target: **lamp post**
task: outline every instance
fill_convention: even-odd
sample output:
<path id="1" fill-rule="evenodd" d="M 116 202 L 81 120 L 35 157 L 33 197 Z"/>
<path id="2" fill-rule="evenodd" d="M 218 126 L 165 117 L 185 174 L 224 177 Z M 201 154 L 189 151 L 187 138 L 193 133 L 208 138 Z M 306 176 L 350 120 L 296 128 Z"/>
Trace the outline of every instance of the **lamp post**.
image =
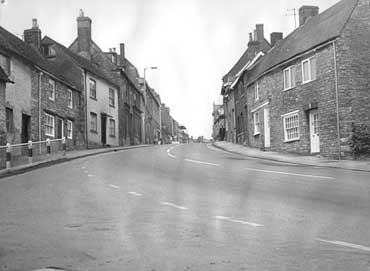
<path id="1" fill-rule="evenodd" d="M 147 88 L 146 81 L 146 70 L 154 70 L 159 68 L 155 66 L 151 66 L 149 67 L 145 67 L 143 71 L 144 79 L 144 90 L 146 93 L 146 86 Z M 143 131 L 142 129 L 143 133 L 142 132 L 143 136 L 143 142 L 146 143 L 145 140 L 145 128 L 146 130 L 145 123 L 145 117 L 146 119 L 145 112 L 145 107 L 143 111 L 144 112 L 143 121 Z M 144 98 L 145 104 L 146 102 L 146 94 L 144 93 L 143 92 Z M 160 122 L 162 121 L 159 118 Z M 160 115 L 159 116 L 160 118 Z"/>

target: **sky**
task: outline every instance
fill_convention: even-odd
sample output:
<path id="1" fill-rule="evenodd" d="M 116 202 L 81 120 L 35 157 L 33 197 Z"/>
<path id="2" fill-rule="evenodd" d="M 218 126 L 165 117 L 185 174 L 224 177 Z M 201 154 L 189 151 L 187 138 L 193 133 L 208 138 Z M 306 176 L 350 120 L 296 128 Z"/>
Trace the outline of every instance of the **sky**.
<path id="1" fill-rule="evenodd" d="M 335 4 L 338 0 L 184 0 L 104 0 L 98 1 L 81 0 L 6 0 L 6 4 L 0 6 L 0 25 L 22 38 L 23 30 L 31 27 L 32 18 L 37 18 L 43 36 L 47 35 L 66 46 L 70 45 L 77 35 L 76 19 L 81 8 L 86 15 L 92 19 L 92 38 L 102 50 L 107 51 L 111 48 L 119 48 L 119 43 L 126 43 L 126 56 L 138 69 L 139 73 L 143 76 L 143 68 L 150 66 L 158 66 L 157 70 L 147 70 L 146 75 L 147 81 L 161 96 L 162 102 L 169 106 L 172 117 L 187 128 L 188 132 L 194 137 L 203 136 L 210 139 L 212 131 L 212 111 L 213 103 L 223 103 L 220 94 L 222 83 L 221 79 L 232 67 L 247 48 L 249 32 L 253 32 L 256 24 L 264 24 L 266 40 L 269 40 L 270 32 L 283 32 L 285 37 L 294 30 L 294 20 L 293 11 L 303 5 L 319 5 L 320 12 Z"/>

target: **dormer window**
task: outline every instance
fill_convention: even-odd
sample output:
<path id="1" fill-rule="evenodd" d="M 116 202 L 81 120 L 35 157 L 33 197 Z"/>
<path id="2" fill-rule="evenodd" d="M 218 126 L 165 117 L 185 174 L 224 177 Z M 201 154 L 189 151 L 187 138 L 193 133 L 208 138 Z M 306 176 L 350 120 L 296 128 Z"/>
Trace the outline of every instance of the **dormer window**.
<path id="1" fill-rule="evenodd" d="M 46 44 L 48 45 L 44 45 L 43 49 L 45 57 L 54 57 L 56 56 L 56 52 L 52 45 L 50 44 Z"/>

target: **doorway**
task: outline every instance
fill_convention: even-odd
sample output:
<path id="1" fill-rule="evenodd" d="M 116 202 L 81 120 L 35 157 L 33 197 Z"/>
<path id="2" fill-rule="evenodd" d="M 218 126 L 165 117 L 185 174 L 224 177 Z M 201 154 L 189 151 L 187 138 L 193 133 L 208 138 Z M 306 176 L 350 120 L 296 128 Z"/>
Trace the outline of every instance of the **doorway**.
<path id="1" fill-rule="evenodd" d="M 106 144 L 106 140 L 107 124 L 107 115 L 102 113 L 101 116 L 101 142 L 104 147 Z"/>
<path id="2" fill-rule="evenodd" d="M 22 115 L 22 122 L 21 139 L 22 143 L 27 143 L 30 139 L 30 123 L 31 117 L 27 115 L 23 114 Z"/>
<path id="3" fill-rule="evenodd" d="M 270 148 L 271 146 L 270 126 L 270 119 L 269 108 L 265 107 L 264 110 L 264 144 L 265 148 Z"/>
<path id="4" fill-rule="evenodd" d="M 319 119 L 318 110 L 316 109 L 309 111 L 310 136 L 310 143 L 311 153 L 320 153 L 320 148 L 319 129 Z"/>

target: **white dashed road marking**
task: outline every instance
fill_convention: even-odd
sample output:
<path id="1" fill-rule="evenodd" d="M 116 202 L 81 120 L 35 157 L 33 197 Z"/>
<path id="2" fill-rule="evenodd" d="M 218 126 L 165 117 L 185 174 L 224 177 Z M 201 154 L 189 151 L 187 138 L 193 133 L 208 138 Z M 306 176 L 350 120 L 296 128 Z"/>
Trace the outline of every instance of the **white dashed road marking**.
<path id="1" fill-rule="evenodd" d="M 141 195 L 142 197 L 142 194 L 135 192 L 131 191 L 133 192 L 128 192 L 128 194 L 140 197 Z"/>
<path id="2" fill-rule="evenodd" d="M 254 223 L 241 220 L 229 218 L 230 217 L 220 216 L 215 216 L 214 218 L 221 220 L 227 221 L 235 223 L 244 224 L 242 225 L 247 225 L 255 227 L 263 227 L 263 225 L 261 224 Z"/>
<path id="3" fill-rule="evenodd" d="M 176 158 L 176 156 L 175 156 L 170 153 L 168 153 L 168 157 L 169 156 L 172 158 Z"/>
<path id="4" fill-rule="evenodd" d="M 268 173 L 278 174 L 285 175 L 295 176 L 302 177 L 311 178 L 328 179 L 335 179 L 332 177 L 322 176 L 316 175 L 312 175 L 300 174 L 287 172 L 273 171 L 269 170 L 265 170 L 253 168 L 244 168 L 245 170 L 261 172 Z"/>
<path id="5" fill-rule="evenodd" d="M 345 242 L 341 241 L 326 240 L 324 239 L 316 238 L 316 240 L 322 242 L 331 244 L 335 245 L 342 246 L 346 247 L 360 250 L 370 252 L 370 247 L 368 247 L 361 245 L 350 243 Z"/>
<path id="6" fill-rule="evenodd" d="M 218 164 L 207 162 L 195 160 L 189 159 L 185 159 L 185 161 L 194 163 L 207 165 L 212 166 L 220 166 L 220 164 Z"/>
<path id="7" fill-rule="evenodd" d="M 188 210 L 188 208 L 183 206 L 181 206 L 168 202 L 161 202 L 162 205 L 170 206 L 171 207 L 182 210 Z"/>
<path id="8" fill-rule="evenodd" d="M 109 187 L 116 189 L 120 189 L 120 187 L 112 184 L 110 184 Z"/>
<path id="9" fill-rule="evenodd" d="M 92 174 L 88 174 L 88 177 L 94 177 L 96 176 Z"/>

